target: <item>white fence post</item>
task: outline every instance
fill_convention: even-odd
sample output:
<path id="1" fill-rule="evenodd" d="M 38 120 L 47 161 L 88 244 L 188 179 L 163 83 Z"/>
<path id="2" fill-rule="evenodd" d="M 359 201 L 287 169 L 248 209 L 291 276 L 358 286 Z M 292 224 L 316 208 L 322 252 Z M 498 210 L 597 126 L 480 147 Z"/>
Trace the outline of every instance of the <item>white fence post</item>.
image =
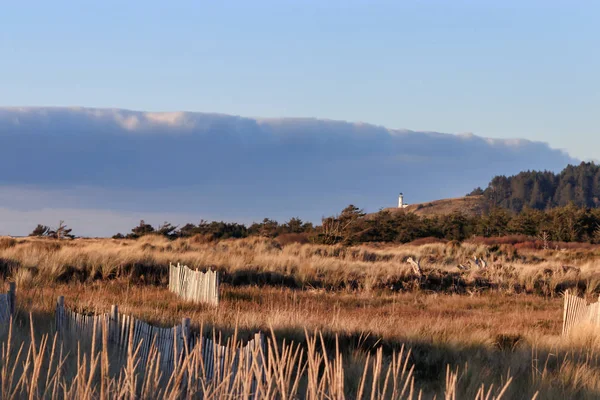
<path id="1" fill-rule="evenodd" d="M 110 339 L 117 343 L 119 342 L 119 326 L 120 326 L 119 322 L 118 305 L 112 305 L 111 308 L 110 318 L 108 320 L 109 324 L 108 329 L 109 339 Z"/>
<path id="2" fill-rule="evenodd" d="M 56 315 L 55 319 L 56 327 L 57 332 L 61 333 L 60 332 L 64 327 L 63 328 L 64 320 L 64 296 L 59 296 L 57 300 Z"/>
<path id="3" fill-rule="evenodd" d="M 9 284 L 8 297 L 10 316 L 14 316 L 15 312 L 16 298 L 16 283 L 14 282 L 10 282 Z"/>
<path id="4" fill-rule="evenodd" d="M 568 288 L 565 292 L 564 297 L 563 320 L 563 324 L 562 333 L 564 336 L 566 333 L 567 327 L 567 323 L 568 303 L 569 292 Z"/>
<path id="5" fill-rule="evenodd" d="M 185 318 L 185 316 L 182 320 L 182 334 L 184 342 L 184 349 L 182 349 L 182 351 L 186 349 L 188 346 L 190 342 L 190 318 Z"/>

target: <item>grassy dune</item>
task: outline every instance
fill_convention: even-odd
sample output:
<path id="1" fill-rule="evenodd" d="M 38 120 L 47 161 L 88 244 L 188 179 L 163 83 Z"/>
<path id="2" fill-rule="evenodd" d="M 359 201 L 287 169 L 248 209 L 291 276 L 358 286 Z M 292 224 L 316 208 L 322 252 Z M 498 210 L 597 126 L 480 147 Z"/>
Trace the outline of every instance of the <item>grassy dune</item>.
<path id="1" fill-rule="evenodd" d="M 597 248 L 539 250 L 517 249 L 512 245 L 449 244 L 385 247 L 341 247 L 291 244 L 284 247 L 273 241 L 257 239 L 204 243 L 192 239 L 169 241 L 154 236 L 135 241 L 119 240 L 80 240 L 59 242 L 29 239 L 0 239 L 0 264 L 5 278 L 18 281 L 18 311 L 14 340 L 29 340 L 29 312 L 34 318 L 38 340 L 42 332 L 52 332 L 52 315 L 57 296 L 65 295 L 67 306 L 89 312 L 107 312 L 114 303 L 123 311 L 163 327 L 179 323 L 182 317 L 191 317 L 193 329 L 209 333 L 214 329 L 243 339 L 258 330 L 274 335 L 277 348 L 282 351 L 293 342 L 306 356 L 300 366 L 319 353 L 343 366 L 341 382 L 321 383 L 329 388 L 312 398 L 334 397 L 340 387 L 349 399 L 357 396 L 366 365 L 372 365 L 380 353 L 380 377 L 373 378 L 378 368 L 367 367 L 365 397 L 370 398 L 373 380 L 383 383 L 392 358 L 404 349 L 410 375 L 401 379 L 413 386 L 414 399 L 421 392 L 423 398 L 481 398 L 481 390 L 503 398 L 597 398 L 600 393 L 600 336 L 593 330 L 583 329 L 561 339 L 562 307 L 561 290 L 569 287 L 590 298 L 598 296 Z M 184 303 L 166 290 L 166 267 L 177 260 L 193 267 L 218 269 L 223 274 L 222 301 L 218 308 Z M 306 397 L 311 385 L 307 368 L 300 376 L 297 396 Z M 465 265 L 475 257 L 486 260 L 487 269 L 458 270 L 457 264 Z M 409 256 L 420 260 L 424 275 L 418 278 L 405 261 Z M 79 385 L 76 372 L 62 375 L 68 385 Z M 390 398 L 391 392 L 379 390 L 380 398 Z M 117 377 L 111 377 L 113 388 L 121 387 Z M 313 331 L 323 335 L 318 339 L 315 351 Z"/>
<path id="2" fill-rule="evenodd" d="M 344 290 L 355 292 L 431 290 L 448 293 L 472 293 L 489 289 L 510 293 L 524 293 L 548 296 L 555 295 L 567 288 L 577 288 L 591 294 L 600 288 L 599 269 L 593 260 L 600 254 L 600 247 L 590 246 L 585 248 L 544 250 L 518 249 L 511 244 L 489 246 L 478 244 L 437 243 L 418 246 L 356 247 L 326 246 L 293 244 L 282 246 L 276 241 L 255 238 L 214 243 L 200 243 L 192 238 L 171 241 L 155 236 L 148 236 L 136 241 L 126 240 L 79 240 L 64 242 L 29 239 L 1 239 L 0 244 L 0 273 L 15 280 L 21 285 L 61 282 L 87 282 L 124 278 L 133 283 L 165 283 L 169 262 L 181 262 L 196 268 L 214 268 L 221 273 L 223 282 L 236 286 L 251 285 L 279 285 L 294 288 L 320 288 L 337 291 Z M 406 261 L 409 256 L 420 260 L 423 271 L 423 277 L 415 276 Z M 488 267 L 480 271 L 472 262 L 474 257 L 484 259 Z M 459 269 L 459 265 L 472 268 L 466 271 Z"/>

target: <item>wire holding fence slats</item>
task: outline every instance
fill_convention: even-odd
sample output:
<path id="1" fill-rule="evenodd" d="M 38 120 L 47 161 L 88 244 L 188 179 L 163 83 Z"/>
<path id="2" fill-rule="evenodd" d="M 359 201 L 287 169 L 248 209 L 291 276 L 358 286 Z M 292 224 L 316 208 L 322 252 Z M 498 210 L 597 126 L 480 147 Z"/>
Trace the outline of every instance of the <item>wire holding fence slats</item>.
<path id="1" fill-rule="evenodd" d="M 600 327 L 600 303 L 598 302 L 590 304 L 587 304 L 586 300 L 577 296 L 573 295 L 567 290 L 564 295 L 563 324 L 562 334 L 566 335 L 574 328 L 585 325 L 590 325 Z"/>
<path id="2" fill-rule="evenodd" d="M 169 290 L 185 300 L 197 303 L 203 303 L 217 306 L 219 302 L 219 277 L 217 272 L 210 270 L 203 272 L 191 269 L 185 265 L 178 265 L 169 264 Z"/>

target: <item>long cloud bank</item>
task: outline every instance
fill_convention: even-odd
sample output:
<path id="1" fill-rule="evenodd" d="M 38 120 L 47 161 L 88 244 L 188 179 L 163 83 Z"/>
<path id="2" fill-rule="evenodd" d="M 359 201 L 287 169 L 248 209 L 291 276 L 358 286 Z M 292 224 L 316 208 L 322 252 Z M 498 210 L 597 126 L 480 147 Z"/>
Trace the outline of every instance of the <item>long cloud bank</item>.
<path id="1" fill-rule="evenodd" d="M 283 220 L 293 216 L 315 221 L 353 203 L 372 211 L 393 205 L 398 192 L 403 191 L 411 202 L 462 195 L 476 186 L 486 184 L 493 175 L 511 174 L 527 169 L 559 170 L 575 160 L 564 152 L 550 148 L 547 144 L 519 139 L 509 140 L 489 139 L 476 136 L 388 129 L 374 125 L 311 119 L 259 119 L 203 113 L 151 113 L 114 109 L 65 108 L 0 108 L 0 234 L 27 234 L 35 223 L 56 224 L 57 213 L 65 220 L 85 221 L 71 224 L 75 232 L 84 235 L 108 235 L 131 228 L 131 220 L 147 214 L 155 224 L 169 218 L 180 220 L 220 219 L 247 222 L 269 217 Z"/>

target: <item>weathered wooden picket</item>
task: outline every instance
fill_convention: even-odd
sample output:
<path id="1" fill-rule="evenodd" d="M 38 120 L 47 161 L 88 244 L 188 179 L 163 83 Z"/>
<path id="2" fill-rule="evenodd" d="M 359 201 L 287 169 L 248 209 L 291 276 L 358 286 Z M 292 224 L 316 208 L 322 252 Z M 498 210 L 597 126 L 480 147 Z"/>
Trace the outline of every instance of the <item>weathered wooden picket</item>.
<path id="1" fill-rule="evenodd" d="M 205 272 L 197 271 L 191 269 L 185 265 L 180 265 L 179 262 L 176 266 L 172 264 L 169 265 L 169 290 L 186 300 L 197 303 L 204 303 L 216 306 L 219 302 L 219 277 L 216 271 L 209 270 Z"/>
<path id="2" fill-rule="evenodd" d="M 565 335 L 569 333 L 574 327 L 585 325 L 591 325 L 600 326 L 600 302 L 598 302 L 587 304 L 586 300 L 577 296 L 573 295 L 567 290 L 564 295 L 563 325 L 562 334 Z"/>
<path id="3" fill-rule="evenodd" d="M 70 340 L 91 340 L 95 331 L 96 337 L 96 343 L 101 343 L 102 329 L 106 326 L 108 341 L 122 358 L 126 357 L 129 348 L 139 352 L 137 358 L 141 365 L 146 365 L 153 349 L 160 353 L 160 367 L 168 375 L 181 364 L 183 354 L 187 351 L 200 351 L 207 379 L 224 376 L 226 366 L 230 367 L 229 372 L 236 374 L 240 360 L 245 363 L 252 363 L 255 356 L 258 366 L 264 366 L 263 358 L 266 353 L 264 336 L 260 333 L 255 334 L 252 340 L 248 341 L 246 345 L 227 343 L 223 346 L 215 336 L 211 339 L 190 332 L 190 321 L 187 317 L 182 320 L 182 324 L 169 328 L 156 327 L 129 315 L 119 314 L 117 305 L 113 305 L 110 313 L 94 315 L 86 315 L 67 309 L 64 304 L 64 296 L 58 298 L 56 310 L 56 328 L 60 335 L 68 336 Z"/>
<path id="4" fill-rule="evenodd" d="M 14 282 L 10 282 L 8 292 L 0 294 L 0 323 L 4 325 L 8 324 L 15 311 L 16 297 L 16 286 Z"/>

